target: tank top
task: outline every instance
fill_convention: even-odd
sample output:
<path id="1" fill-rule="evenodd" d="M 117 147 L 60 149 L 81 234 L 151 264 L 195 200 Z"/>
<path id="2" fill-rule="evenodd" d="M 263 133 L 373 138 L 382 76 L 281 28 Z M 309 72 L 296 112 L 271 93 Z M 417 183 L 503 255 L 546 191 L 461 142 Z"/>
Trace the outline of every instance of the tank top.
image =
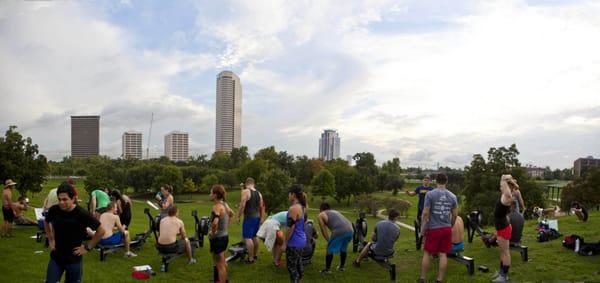
<path id="1" fill-rule="evenodd" d="M 250 197 L 246 202 L 245 208 L 244 211 L 244 216 L 247 217 L 251 217 L 256 218 L 260 217 L 259 207 L 260 205 L 260 195 L 258 191 L 256 190 L 250 190 Z"/>
<path id="2" fill-rule="evenodd" d="M 332 210 L 326 210 L 324 211 L 327 216 L 327 225 L 331 232 L 331 236 L 334 237 L 340 236 L 349 232 L 353 232 L 352 224 L 342 215 L 338 211 Z"/>
<path id="3" fill-rule="evenodd" d="M 506 206 L 502 204 L 501 200 L 497 200 L 494 212 L 494 221 L 495 227 L 497 231 L 501 230 L 505 228 L 509 225 L 509 222 L 507 216 L 509 214 L 510 210 L 510 205 Z"/>
<path id="4" fill-rule="evenodd" d="M 512 197 L 515 208 L 515 212 L 520 213 L 521 213 L 520 210 L 520 205 L 519 200 L 516 195 L 514 191 L 512 193 Z"/>
<path id="5" fill-rule="evenodd" d="M 213 236 L 209 236 L 209 238 L 214 239 L 212 238 L 223 237 L 228 236 L 227 225 L 228 227 L 229 219 L 229 215 L 227 212 L 228 205 L 222 201 L 220 203 L 223 205 L 226 211 L 225 214 L 220 216 L 219 218 L 217 231 Z M 209 222 L 211 224 L 216 216 L 212 211 Z"/>
<path id="6" fill-rule="evenodd" d="M 303 248 L 306 244 L 307 239 L 306 236 L 304 226 L 305 226 L 304 219 L 304 207 L 302 207 L 302 211 L 301 218 L 297 219 L 295 223 L 294 232 L 293 230 L 292 235 L 290 238 L 287 243 L 287 247 L 294 248 Z M 287 218 L 289 219 L 289 212 L 288 210 Z"/>

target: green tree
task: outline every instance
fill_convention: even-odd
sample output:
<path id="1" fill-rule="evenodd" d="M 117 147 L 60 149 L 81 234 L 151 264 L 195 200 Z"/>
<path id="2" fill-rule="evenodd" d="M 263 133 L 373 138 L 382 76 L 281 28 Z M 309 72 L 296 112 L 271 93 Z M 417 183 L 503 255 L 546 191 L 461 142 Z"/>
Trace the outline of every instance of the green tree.
<path id="1" fill-rule="evenodd" d="M 278 168 L 275 168 L 262 175 L 257 185 L 260 189 L 266 206 L 266 210 L 267 214 L 287 209 L 289 205 L 288 198 L 287 189 L 293 182 L 293 178 L 290 177 L 289 173 Z"/>
<path id="2" fill-rule="evenodd" d="M 238 168 L 250 160 L 250 156 L 248 152 L 248 148 L 246 146 L 242 146 L 239 148 L 233 148 L 230 154 L 230 159 L 232 164 L 232 168 Z"/>
<path id="3" fill-rule="evenodd" d="M 310 159 L 306 156 L 297 156 L 294 165 L 294 169 L 291 175 L 296 178 L 298 184 L 302 184 L 306 186 L 310 185 L 310 183 L 315 174 L 322 170 L 324 167 L 323 161 L 319 159 Z"/>
<path id="4" fill-rule="evenodd" d="M 44 178 L 48 171 L 48 164 L 45 156 L 39 154 L 38 145 L 33 143 L 30 137 L 23 139 L 22 135 L 16 131 L 17 126 L 10 126 L 6 132 L 4 137 L 0 137 L 0 165 L 0 179 L 3 181 L 7 179 L 11 179 L 17 183 L 16 188 L 21 195 L 25 195 L 29 191 L 34 193 L 41 191 Z"/>
<path id="5" fill-rule="evenodd" d="M 270 168 L 274 166 L 277 166 L 278 158 L 278 154 L 274 146 L 270 146 L 259 150 L 254 156 L 255 160 L 259 158 L 267 162 L 269 167 Z"/>
<path id="6" fill-rule="evenodd" d="M 233 167 L 232 162 L 228 153 L 224 152 L 214 152 L 209 163 L 211 167 L 212 168 L 216 169 L 225 170 L 229 169 Z"/>
<path id="7" fill-rule="evenodd" d="M 213 185 L 218 184 L 219 180 L 217 176 L 213 174 L 210 174 L 203 177 L 202 180 L 200 187 L 202 192 L 207 193 L 209 192 Z"/>
<path id="8" fill-rule="evenodd" d="M 311 182 L 311 193 L 316 196 L 320 196 L 323 203 L 325 201 L 326 197 L 335 195 L 335 177 L 327 169 L 323 169 L 316 175 L 314 177 Z"/>
<path id="9" fill-rule="evenodd" d="M 560 206 L 563 211 L 569 211 L 573 201 L 576 201 L 589 208 L 597 206 L 600 202 L 600 169 L 594 168 L 589 170 L 583 178 L 578 178 L 569 184 L 561 190 L 561 199 Z"/>
<path id="10" fill-rule="evenodd" d="M 189 193 L 189 197 L 191 200 L 192 196 L 192 193 L 197 192 L 197 190 L 196 186 L 194 182 L 191 178 L 186 178 L 183 184 L 183 192 Z"/>
<path id="11" fill-rule="evenodd" d="M 172 165 L 165 166 L 161 166 L 158 175 L 154 177 L 152 184 L 153 189 L 158 191 L 163 184 L 168 184 L 172 186 L 174 193 L 180 193 L 183 189 L 183 175 L 179 167 Z"/>
<path id="12" fill-rule="evenodd" d="M 400 166 L 400 159 L 398 158 L 393 158 L 393 159 L 382 164 L 381 172 L 382 171 L 389 173 L 393 175 L 398 175 L 402 173 L 402 170 Z"/>
<path id="13" fill-rule="evenodd" d="M 257 180 L 264 174 L 269 170 L 268 162 L 259 157 L 256 158 L 246 163 L 237 171 L 238 180 L 244 180 L 249 177 L 251 177 Z"/>
<path id="14" fill-rule="evenodd" d="M 376 190 L 378 173 L 378 168 L 375 163 L 376 161 L 373 154 L 368 152 L 364 152 L 355 154 L 353 158 L 356 162 L 355 167 L 358 173 L 357 182 L 362 193 L 368 194 L 372 193 Z"/>

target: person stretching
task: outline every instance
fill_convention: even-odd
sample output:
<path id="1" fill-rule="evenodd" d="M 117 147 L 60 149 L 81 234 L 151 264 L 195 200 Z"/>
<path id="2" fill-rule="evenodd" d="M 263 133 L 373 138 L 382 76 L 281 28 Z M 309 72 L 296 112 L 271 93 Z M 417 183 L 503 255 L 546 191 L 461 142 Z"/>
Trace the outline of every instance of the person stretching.
<path id="1" fill-rule="evenodd" d="M 327 242 L 326 265 L 325 269 L 320 272 L 323 274 L 331 274 L 331 265 L 334 253 L 340 253 L 340 264 L 337 268 L 338 271 L 344 271 L 344 268 L 347 255 L 347 246 L 352 239 L 353 235 L 353 230 L 352 223 L 339 212 L 331 209 L 329 203 L 322 203 L 320 206 L 319 223 L 321 234 Z M 330 236 L 327 230 L 331 232 Z"/>

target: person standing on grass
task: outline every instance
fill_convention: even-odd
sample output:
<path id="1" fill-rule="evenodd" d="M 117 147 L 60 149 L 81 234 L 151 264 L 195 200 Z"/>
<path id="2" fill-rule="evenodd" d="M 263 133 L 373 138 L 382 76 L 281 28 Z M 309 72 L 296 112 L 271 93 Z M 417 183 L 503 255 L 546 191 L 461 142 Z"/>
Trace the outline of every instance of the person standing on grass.
<path id="1" fill-rule="evenodd" d="M 5 186 L 3 190 L 2 207 L 4 220 L 2 232 L 2 237 L 13 237 L 12 232 L 12 227 L 15 217 L 14 212 L 12 206 L 12 188 L 17 184 L 10 179 L 5 181 Z"/>
<path id="2" fill-rule="evenodd" d="M 352 239 L 353 235 L 353 230 L 352 223 L 338 211 L 331 209 L 329 203 L 323 203 L 320 205 L 319 224 L 321 233 L 323 237 L 327 242 L 326 263 L 326 268 L 320 272 L 323 274 L 331 274 L 331 265 L 334 253 L 340 253 L 340 264 L 337 268 L 338 271 L 344 271 L 344 268 L 347 255 L 347 246 Z M 330 236 L 327 230 L 331 232 Z"/>
<path id="3" fill-rule="evenodd" d="M 511 263 L 511 257 L 509 247 L 510 241 L 512 234 L 512 227 L 509 221 L 508 215 L 509 215 L 513 201 L 512 197 L 514 190 L 519 188 L 516 180 L 510 175 L 502 175 L 500 182 L 500 187 L 501 195 L 496 203 L 494 211 L 494 224 L 496 229 L 497 241 L 500 251 L 500 269 L 496 272 L 492 278 L 492 282 L 508 282 L 508 274 Z"/>
<path id="4" fill-rule="evenodd" d="M 170 209 L 174 204 L 174 198 L 172 194 L 173 190 L 172 186 L 167 184 L 161 186 L 160 191 L 157 195 L 156 198 L 158 202 L 160 210 L 160 219 L 167 217 L 169 213 L 168 212 Z"/>
<path id="5" fill-rule="evenodd" d="M 428 176 L 425 176 L 422 181 L 422 185 L 417 187 L 414 191 L 406 191 L 406 195 L 413 196 L 418 195 L 417 218 L 417 220 L 421 220 L 422 211 L 423 211 L 425 197 L 427 193 L 433 190 L 433 188 L 429 186 L 430 180 Z"/>
<path id="6" fill-rule="evenodd" d="M 286 246 L 286 264 L 290 277 L 291 283 L 298 283 L 302 279 L 304 268 L 302 261 L 302 253 L 307 241 L 307 237 L 304 230 L 305 222 L 306 196 L 302 190 L 302 186 L 295 184 L 288 189 L 288 198 L 291 204 L 287 214 Z"/>
<path id="7" fill-rule="evenodd" d="M 241 191 L 241 196 L 238 214 L 238 224 L 243 213 L 244 217 L 242 228 L 242 233 L 249 256 L 246 263 L 254 263 L 257 258 L 258 247 L 259 241 L 256 235 L 265 215 L 265 209 L 262 196 L 255 187 L 255 182 L 253 178 L 247 178 L 245 182 L 245 189 Z"/>
<path id="8" fill-rule="evenodd" d="M 210 244 L 210 252 L 211 252 L 214 265 L 213 270 L 214 274 L 215 282 L 220 282 L 224 283 L 228 282 L 227 265 L 225 258 L 225 252 L 227 248 L 229 240 L 228 235 L 228 228 L 230 219 L 234 216 L 234 214 L 225 201 L 226 189 L 221 185 L 214 185 L 211 190 L 210 198 L 214 204 L 212 208 L 210 219 L 210 227 L 208 236 Z"/>
<path id="9" fill-rule="evenodd" d="M 92 249 L 104 235 L 105 231 L 98 220 L 91 215 L 88 211 L 75 204 L 75 192 L 73 187 L 64 181 L 57 189 L 57 193 L 59 204 L 53 206 L 49 209 L 45 218 L 45 223 L 44 228 L 48 239 L 49 249 L 51 250 L 49 263 L 47 268 L 46 283 L 52 283 L 59 282 L 63 273 L 66 273 L 66 282 L 81 282 L 83 270 L 82 256 Z M 96 230 L 95 235 L 85 244 L 82 243 L 87 238 L 86 229 L 88 227 Z"/>
<path id="10" fill-rule="evenodd" d="M 441 173 L 436 176 L 437 188 L 426 194 L 424 204 L 421 223 L 422 223 L 421 234 L 425 236 L 424 251 L 419 282 L 425 282 L 426 274 L 430 265 L 431 255 L 439 254 L 439 268 L 436 282 L 442 282 L 447 268 L 447 253 L 450 253 L 452 249 L 452 228 L 456 220 L 458 213 L 458 206 L 456 196 L 446 188 L 448 179 L 445 174 Z"/>

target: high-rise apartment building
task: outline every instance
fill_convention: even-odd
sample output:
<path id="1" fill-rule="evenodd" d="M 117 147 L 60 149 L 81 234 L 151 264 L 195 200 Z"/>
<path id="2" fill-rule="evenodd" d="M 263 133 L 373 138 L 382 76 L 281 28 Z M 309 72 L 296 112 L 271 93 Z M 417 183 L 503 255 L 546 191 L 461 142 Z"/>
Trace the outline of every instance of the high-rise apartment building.
<path id="1" fill-rule="evenodd" d="M 331 160 L 339 158 L 340 152 L 340 139 L 338 134 L 336 130 L 332 129 L 327 129 L 321 134 L 321 138 L 319 140 L 319 158 L 326 160 Z"/>
<path id="2" fill-rule="evenodd" d="M 600 159 L 594 159 L 593 156 L 589 156 L 585 158 L 578 158 L 578 159 L 574 161 L 574 165 L 573 172 L 575 177 L 580 177 L 584 176 L 586 172 L 590 170 L 592 168 L 600 168 Z"/>
<path id="3" fill-rule="evenodd" d="M 230 152 L 234 148 L 239 148 L 241 145 L 241 123 L 242 101 L 242 93 L 240 80 L 237 75 L 230 71 L 223 71 L 217 76 L 216 107 L 216 126 L 215 151 L 220 152 Z"/>
<path id="4" fill-rule="evenodd" d="M 122 157 L 125 158 L 142 159 L 142 133 L 134 131 L 129 131 L 122 134 Z"/>
<path id="5" fill-rule="evenodd" d="M 164 155 L 172 161 L 186 161 L 188 158 L 188 150 L 189 146 L 188 139 L 188 133 L 186 132 L 173 131 L 166 135 L 164 139 Z"/>
<path id="6" fill-rule="evenodd" d="M 81 158 L 99 155 L 99 124 L 100 116 L 71 116 L 71 157 L 76 158 Z"/>

